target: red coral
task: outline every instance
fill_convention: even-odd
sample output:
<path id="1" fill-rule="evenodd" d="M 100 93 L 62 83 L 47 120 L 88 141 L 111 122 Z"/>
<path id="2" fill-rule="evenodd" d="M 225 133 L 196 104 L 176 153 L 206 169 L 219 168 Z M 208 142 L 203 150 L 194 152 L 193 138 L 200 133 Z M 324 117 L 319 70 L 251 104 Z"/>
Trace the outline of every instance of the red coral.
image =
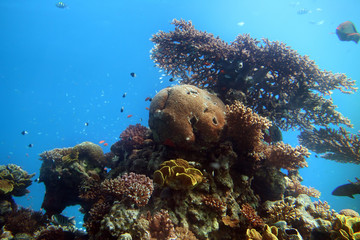
<path id="1" fill-rule="evenodd" d="M 139 148 L 144 142 L 144 141 L 147 137 L 148 132 L 148 128 L 138 123 L 139 124 L 133 125 L 129 125 L 120 135 L 120 137 L 125 147 L 129 149 Z"/>
<path id="2" fill-rule="evenodd" d="M 246 203 L 241 205 L 242 209 L 241 210 L 243 214 L 246 218 L 248 221 L 250 226 L 254 228 L 261 229 L 264 227 L 264 223 L 262 219 L 258 216 L 255 210 L 250 204 Z"/>
<path id="3" fill-rule="evenodd" d="M 145 206 L 148 202 L 150 198 L 153 191 L 153 180 L 144 175 L 131 172 L 130 174 L 125 173 L 122 177 L 118 177 L 114 179 L 107 179 L 101 184 L 103 189 L 105 192 L 118 198 L 122 198 L 124 196 L 128 197 L 140 207 Z"/>
<path id="4" fill-rule="evenodd" d="M 176 237 L 174 226 L 170 218 L 170 216 L 167 210 L 161 209 L 160 212 L 156 213 L 150 220 L 149 218 L 149 226 L 150 230 L 151 240 L 160 239 L 164 239 L 164 240 L 177 238 Z"/>
<path id="5" fill-rule="evenodd" d="M 226 203 L 225 203 L 221 200 L 210 195 L 206 196 L 204 196 L 202 197 L 202 201 L 205 205 L 210 207 L 218 211 L 219 212 L 225 212 L 227 208 Z"/>
<path id="6" fill-rule="evenodd" d="M 6 216 L 5 227 L 5 229 L 9 231 L 14 235 L 18 233 L 23 233 L 32 234 L 41 227 L 45 226 L 48 222 L 47 217 L 42 214 L 41 212 L 35 211 L 29 209 L 21 208 L 21 209 L 13 211 L 13 212 Z"/>

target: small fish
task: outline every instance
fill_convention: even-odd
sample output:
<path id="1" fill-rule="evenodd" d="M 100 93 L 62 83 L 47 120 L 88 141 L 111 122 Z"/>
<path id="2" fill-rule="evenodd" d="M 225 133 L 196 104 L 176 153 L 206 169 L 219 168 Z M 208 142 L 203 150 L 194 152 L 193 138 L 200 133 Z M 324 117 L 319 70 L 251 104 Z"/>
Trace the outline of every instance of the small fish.
<path id="1" fill-rule="evenodd" d="M 69 227 L 75 227 L 76 223 L 75 221 L 75 217 L 67 217 L 63 215 L 59 214 L 53 214 L 51 218 L 51 222 L 55 225 L 57 225 Z"/>
<path id="2" fill-rule="evenodd" d="M 33 181 L 35 182 L 39 182 L 40 180 L 40 178 L 37 178 Z"/>
<path id="3" fill-rule="evenodd" d="M 89 126 L 89 123 L 87 122 L 86 121 L 84 125 L 86 126 Z"/>
<path id="4" fill-rule="evenodd" d="M 106 140 L 103 140 L 99 141 L 99 144 L 103 144 L 105 141 Z"/>
<path id="5" fill-rule="evenodd" d="M 31 148 L 35 145 L 33 144 L 29 144 L 28 147 Z"/>
<path id="6" fill-rule="evenodd" d="M 56 5 L 56 7 L 64 9 L 65 8 L 67 8 L 67 5 L 63 2 L 59 1 L 61 2 L 57 2 Z"/>
<path id="7" fill-rule="evenodd" d="M 213 65 L 212 64 L 208 62 L 204 62 L 204 65 L 209 66 Z"/>
<path id="8" fill-rule="evenodd" d="M 130 118 L 134 115 L 130 114 L 126 116 L 128 117 L 126 118 Z"/>
<path id="9" fill-rule="evenodd" d="M 149 110 L 149 107 L 145 107 L 146 110 Z"/>
<path id="10" fill-rule="evenodd" d="M 152 100 L 151 96 L 148 101 L 151 102 Z"/>
<path id="11" fill-rule="evenodd" d="M 23 135 L 27 135 L 28 133 L 29 132 L 25 130 L 20 133 Z"/>
<path id="12" fill-rule="evenodd" d="M 121 111 L 121 114 L 124 110 L 124 107 L 121 107 L 120 113 Z"/>
<path id="13" fill-rule="evenodd" d="M 125 92 L 122 96 L 124 99 L 126 97 L 127 93 Z"/>
<path id="14" fill-rule="evenodd" d="M 311 13 L 311 10 L 303 8 L 301 10 L 300 8 L 297 12 L 297 14 L 302 15 L 306 14 Z"/>
<path id="15" fill-rule="evenodd" d="M 146 96 L 145 101 L 149 101 L 151 98 L 152 97 L 147 97 Z"/>
<path id="16" fill-rule="evenodd" d="M 103 146 L 108 146 L 108 143 L 104 143 Z"/>
<path id="17" fill-rule="evenodd" d="M 136 77 L 136 73 L 132 72 L 130 73 L 131 77 Z"/>

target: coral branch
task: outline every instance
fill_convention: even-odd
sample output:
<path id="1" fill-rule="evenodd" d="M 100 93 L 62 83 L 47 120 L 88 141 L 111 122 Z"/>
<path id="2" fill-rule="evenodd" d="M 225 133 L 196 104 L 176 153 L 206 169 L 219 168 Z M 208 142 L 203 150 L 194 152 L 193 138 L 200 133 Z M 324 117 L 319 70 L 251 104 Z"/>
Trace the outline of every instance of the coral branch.
<path id="1" fill-rule="evenodd" d="M 344 163 L 351 163 L 360 164 L 360 133 L 356 134 L 352 134 L 345 130 L 345 129 L 341 127 L 337 130 L 329 128 L 312 129 L 314 131 L 307 131 L 300 133 L 299 140 L 302 145 L 307 146 L 311 150 L 317 153 L 325 153 L 321 157 L 328 159 L 333 160 Z"/>
<path id="2" fill-rule="evenodd" d="M 182 83 L 210 88 L 219 93 L 234 92 L 238 93 L 245 105 L 249 106 L 262 116 L 267 117 L 283 130 L 293 128 L 310 129 L 315 125 L 325 126 L 330 123 L 351 126 L 350 121 L 337 112 L 332 102 L 324 97 L 331 94 L 331 91 L 337 89 L 344 93 L 352 93 L 357 90 L 355 86 L 355 81 L 349 78 L 344 74 L 334 74 L 328 71 L 322 70 L 307 56 L 302 56 L 285 44 L 277 41 L 273 42 L 267 39 L 257 40 L 246 34 L 240 35 L 230 44 L 226 43 L 219 38 L 207 33 L 196 30 L 191 22 L 172 20 L 176 30 L 166 33 L 161 31 L 155 35 L 151 39 L 155 44 L 151 57 L 157 65 L 171 75 L 181 78 Z"/>

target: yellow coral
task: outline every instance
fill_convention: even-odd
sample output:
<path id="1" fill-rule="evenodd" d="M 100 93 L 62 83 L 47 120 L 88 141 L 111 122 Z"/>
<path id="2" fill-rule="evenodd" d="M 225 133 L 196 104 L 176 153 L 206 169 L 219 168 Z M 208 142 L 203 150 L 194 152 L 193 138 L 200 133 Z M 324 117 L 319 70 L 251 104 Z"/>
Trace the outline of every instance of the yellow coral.
<path id="1" fill-rule="evenodd" d="M 265 225 L 265 228 L 261 235 L 257 230 L 253 229 L 247 229 L 246 234 L 246 239 L 249 240 L 278 240 L 277 235 L 278 235 L 278 231 L 277 227 L 273 226 L 269 227 L 268 225 Z"/>
<path id="2" fill-rule="evenodd" d="M 174 159 L 176 160 L 171 160 L 163 162 L 160 166 L 160 169 L 155 171 L 153 178 L 154 182 L 162 186 L 166 185 L 173 189 L 179 190 L 183 190 L 190 189 L 194 188 L 195 186 L 203 181 L 203 175 L 201 171 L 197 169 L 192 167 L 186 160 L 182 159 Z"/>
<path id="3" fill-rule="evenodd" d="M 360 217 L 353 217 L 342 215 L 337 215 L 337 216 L 333 224 L 333 229 L 331 233 L 331 239 L 338 240 L 359 240 L 360 238 Z"/>
<path id="4" fill-rule="evenodd" d="M 10 192 L 14 189 L 14 185 L 13 185 L 12 181 L 8 180 L 0 180 L 0 192 L 6 194 Z"/>

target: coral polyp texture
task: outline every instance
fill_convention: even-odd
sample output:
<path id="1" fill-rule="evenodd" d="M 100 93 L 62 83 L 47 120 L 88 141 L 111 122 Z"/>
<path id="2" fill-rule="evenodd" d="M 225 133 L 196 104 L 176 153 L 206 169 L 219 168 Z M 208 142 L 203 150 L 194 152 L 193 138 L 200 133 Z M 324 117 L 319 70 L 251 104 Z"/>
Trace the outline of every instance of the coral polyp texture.
<path id="1" fill-rule="evenodd" d="M 167 145 L 186 148 L 205 147 L 212 143 L 217 143 L 220 139 L 223 128 L 225 124 L 225 107 L 222 101 L 215 95 L 191 85 L 181 85 L 172 87 L 166 88 L 157 93 L 153 99 L 150 106 L 149 125 L 156 141 Z"/>
<path id="2" fill-rule="evenodd" d="M 120 200 L 124 196 L 128 198 L 135 203 L 138 207 L 144 206 L 147 204 L 150 198 L 153 191 L 153 181 L 149 178 L 144 175 L 132 173 L 128 174 L 127 173 L 122 176 L 115 179 L 108 180 L 110 179 L 105 180 L 102 184 L 103 191 L 107 193 L 107 194 L 111 194 L 115 196 Z"/>
<path id="3" fill-rule="evenodd" d="M 307 56 L 302 56 L 285 44 L 277 41 L 273 42 L 267 39 L 258 40 L 251 38 L 248 34 L 240 35 L 230 45 L 209 33 L 196 30 L 191 21 L 187 22 L 183 20 L 173 20 L 175 31 L 165 32 L 161 31 L 154 35 L 151 40 L 155 43 L 151 56 L 155 63 L 169 74 L 181 79 L 183 83 L 212 89 L 224 97 L 231 98 L 237 96 L 244 104 L 253 109 L 262 116 L 267 117 L 283 130 L 291 128 L 311 129 L 315 125 L 325 126 L 330 123 L 350 125 L 350 121 L 335 110 L 332 100 L 324 96 L 330 95 L 332 90 L 337 89 L 344 93 L 351 93 L 355 91 L 355 81 L 350 79 L 344 74 L 336 74 L 321 69 Z"/>

